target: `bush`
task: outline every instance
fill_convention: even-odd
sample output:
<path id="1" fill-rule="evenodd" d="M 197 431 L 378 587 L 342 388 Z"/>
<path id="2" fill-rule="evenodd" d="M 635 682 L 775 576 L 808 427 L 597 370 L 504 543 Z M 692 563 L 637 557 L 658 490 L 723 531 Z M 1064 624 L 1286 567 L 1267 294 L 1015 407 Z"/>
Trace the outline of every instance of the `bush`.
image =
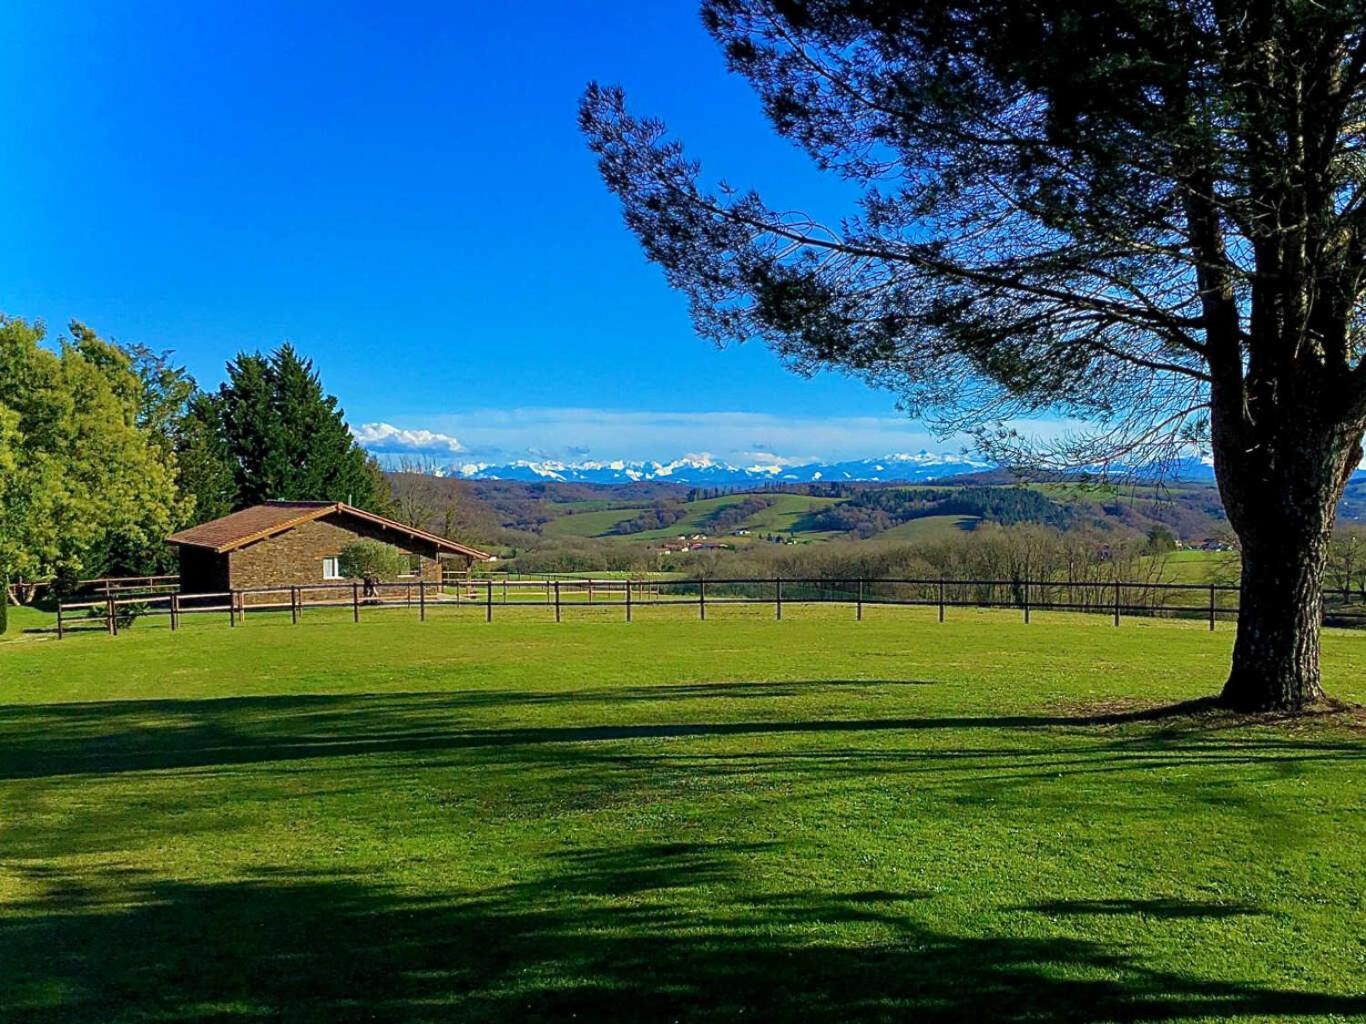
<path id="1" fill-rule="evenodd" d="M 365 585 L 367 596 L 373 593 L 375 585 L 386 578 L 390 579 L 409 572 L 409 556 L 394 546 L 373 540 L 363 540 L 349 544 L 340 552 L 338 561 L 340 570 L 344 576 L 355 579 L 361 579 Z"/>
<path id="2" fill-rule="evenodd" d="M 115 607 L 116 627 L 121 630 L 130 628 L 140 616 L 147 614 L 149 610 L 148 604 L 139 602 L 131 604 L 120 604 Z M 102 605 L 87 608 L 87 618 L 107 622 L 108 616 L 108 607 Z"/>
<path id="3" fill-rule="evenodd" d="M 7 618 L 8 600 L 8 582 L 7 578 L 0 576 L 0 635 L 4 635 L 7 631 L 8 622 Z"/>

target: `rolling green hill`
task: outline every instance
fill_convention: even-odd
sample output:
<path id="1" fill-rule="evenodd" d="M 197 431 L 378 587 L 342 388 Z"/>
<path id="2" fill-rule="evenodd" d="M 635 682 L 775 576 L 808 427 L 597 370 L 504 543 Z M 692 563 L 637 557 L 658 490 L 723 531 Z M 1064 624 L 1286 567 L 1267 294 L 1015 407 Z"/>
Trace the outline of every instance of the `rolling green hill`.
<path id="1" fill-rule="evenodd" d="M 878 540 L 896 540 L 914 542 L 930 542 L 947 539 L 971 530 L 981 521 L 980 517 L 961 515 L 944 515 L 942 516 L 928 516 L 911 520 L 875 535 Z"/>
<path id="2" fill-rule="evenodd" d="M 597 537 L 609 534 L 614 527 L 621 522 L 628 521 L 648 506 L 618 507 L 575 512 L 560 516 L 545 524 L 541 532 L 547 536 Z"/>
<path id="3" fill-rule="evenodd" d="M 550 502 L 541 507 L 549 513 L 539 532 L 547 538 L 594 538 L 638 544 L 657 544 L 682 536 L 701 534 L 740 547 L 767 536 L 811 542 L 848 538 L 856 525 L 860 536 L 882 540 L 923 541 L 949 538 L 987 519 L 999 519 L 994 506 L 1029 491 L 1046 496 L 1052 521 L 1104 530 L 1117 528 L 1140 536 L 1161 527 L 1192 543 L 1217 532 L 1222 521 L 1216 493 L 1210 488 L 1187 487 L 1155 492 L 1084 484 L 1044 483 L 1018 489 L 1013 485 L 962 489 L 926 486 L 856 489 L 841 498 L 780 492 L 739 492 L 689 501 L 649 496 L 638 501 L 605 499 Z M 680 516 L 666 525 L 631 531 L 626 524 L 660 510 Z M 1035 521 L 1027 501 L 1013 501 L 1024 509 L 999 521 Z M 886 510 L 880 521 L 858 514 L 865 508 Z M 745 504 L 765 505 L 744 516 Z M 906 512 L 899 503 L 924 504 Z M 821 515 L 837 507 L 843 510 L 839 515 Z M 970 499 L 976 498 L 974 507 L 958 508 Z"/>
<path id="4" fill-rule="evenodd" d="M 650 509 L 649 503 L 561 515 L 545 525 L 542 532 L 547 536 L 597 537 L 632 542 L 661 542 L 683 535 L 702 534 L 727 537 L 734 542 L 743 542 L 745 538 L 731 536 L 735 530 L 743 529 L 760 534 L 798 534 L 813 531 L 808 520 L 815 513 L 844 499 L 781 493 L 757 494 L 750 492 L 740 492 L 684 503 L 685 515 L 669 526 L 630 533 L 615 533 L 613 528 Z M 769 502 L 766 507 L 730 525 L 718 526 L 717 515 L 755 499 Z"/>

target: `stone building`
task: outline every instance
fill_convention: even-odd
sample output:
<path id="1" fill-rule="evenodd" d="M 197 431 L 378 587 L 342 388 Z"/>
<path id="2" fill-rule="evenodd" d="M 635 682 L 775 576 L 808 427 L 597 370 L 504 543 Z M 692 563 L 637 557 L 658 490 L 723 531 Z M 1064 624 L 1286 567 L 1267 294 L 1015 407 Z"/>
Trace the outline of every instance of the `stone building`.
<path id="1" fill-rule="evenodd" d="M 468 574 L 474 562 L 488 560 L 490 556 L 476 549 L 340 502 L 274 501 L 254 506 L 171 535 L 166 541 L 179 549 L 181 594 L 191 595 L 263 588 L 349 583 L 342 575 L 337 558 L 347 545 L 361 539 L 379 540 L 410 555 L 410 571 L 393 582 L 441 582 L 443 568 L 454 568 Z M 267 603 L 280 600 L 278 595 L 259 595 L 259 602 L 247 596 L 248 603 Z"/>

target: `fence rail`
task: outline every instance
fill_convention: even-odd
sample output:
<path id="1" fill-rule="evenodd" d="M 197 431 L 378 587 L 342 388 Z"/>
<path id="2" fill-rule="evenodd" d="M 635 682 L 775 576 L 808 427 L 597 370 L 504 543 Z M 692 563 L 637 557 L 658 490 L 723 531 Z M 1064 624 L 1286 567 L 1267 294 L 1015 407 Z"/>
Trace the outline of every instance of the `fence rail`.
<path id="1" fill-rule="evenodd" d="M 677 580 L 580 578 L 533 580 L 462 579 L 456 582 L 322 583 L 239 589 L 210 594 L 146 593 L 130 596 L 112 590 L 98 599 L 58 604 L 56 632 L 60 639 L 73 630 L 99 629 L 113 635 L 140 616 L 168 616 L 172 631 L 178 630 L 185 615 L 225 614 L 234 628 L 251 614 L 287 611 L 296 625 L 306 611 L 325 608 L 348 608 L 357 623 L 363 611 L 406 609 L 425 620 L 430 609 L 474 605 L 490 623 L 497 608 L 545 606 L 559 623 L 569 610 L 587 606 L 617 607 L 629 623 L 639 606 L 693 606 L 702 620 L 710 608 L 729 605 L 770 605 L 780 621 L 786 605 L 845 604 L 860 621 L 867 606 L 934 606 L 942 623 L 952 608 L 1007 608 L 1019 611 L 1027 624 L 1036 612 L 1059 611 L 1107 615 L 1118 627 L 1124 617 L 1173 617 L 1207 621 L 1209 630 L 1238 613 L 1238 586 L 1220 584 L 1076 580 L 863 578 L 843 579 L 773 577 Z M 1345 589 L 1326 592 L 1324 622 L 1336 625 L 1366 625 L 1366 593 Z"/>

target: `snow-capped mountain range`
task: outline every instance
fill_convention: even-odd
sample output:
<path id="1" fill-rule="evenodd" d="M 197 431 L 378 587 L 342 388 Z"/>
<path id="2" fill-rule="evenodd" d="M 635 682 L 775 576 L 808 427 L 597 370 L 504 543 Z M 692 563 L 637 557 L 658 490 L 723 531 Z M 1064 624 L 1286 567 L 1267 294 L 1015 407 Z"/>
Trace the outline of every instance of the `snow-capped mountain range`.
<path id="1" fill-rule="evenodd" d="M 452 464 L 442 474 L 473 479 L 496 479 L 520 481 L 598 483 L 622 483 L 654 481 L 694 485 L 726 486 L 777 482 L 790 483 L 849 481 L 920 481 L 991 469 L 991 464 L 968 456 L 923 452 L 890 454 L 885 457 L 827 463 L 818 462 L 796 465 L 777 462 L 737 465 L 722 461 L 705 454 L 684 456 L 670 461 L 592 461 L 520 460 L 503 464 L 472 462 Z"/>
<path id="2" fill-rule="evenodd" d="M 615 484 L 650 481 L 699 486 L 740 486 L 773 483 L 860 482 L 923 482 L 996 469 L 994 464 L 972 456 L 923 450 L 916 453 L 895 453 L 877 458 L 793 464 L 788 461 L 738 465 L 703 454 L 692 454 L 668 461 L 648 460 L 519 460 L 503 463 L 467 462 L 453 464 L 436 470 L 436 475 L 478 480 Z M 1108 474 L 1114 478 L 1212 484 L 1215 478 L 1210 456 L 1183 457 L 1158 469 L 1127 466 L 1112 466 Z M 1366 479 L 1365 468 L 1354 475 L 1354 481 Z"/>

